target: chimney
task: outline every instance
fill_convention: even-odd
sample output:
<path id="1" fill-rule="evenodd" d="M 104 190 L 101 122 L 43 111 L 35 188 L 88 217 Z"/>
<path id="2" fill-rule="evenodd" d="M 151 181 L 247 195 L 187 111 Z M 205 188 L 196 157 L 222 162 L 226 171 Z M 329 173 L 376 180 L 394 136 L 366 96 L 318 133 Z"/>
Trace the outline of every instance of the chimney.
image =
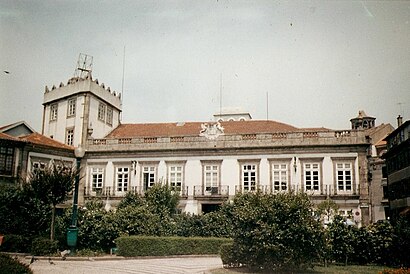
<path id="1" fill-rule="evenodd" d="M 403 116 L 402 118 L 399 114 L 397 118 L 397 124 L 399 128 L 402 124 L 403 122 Z"/>

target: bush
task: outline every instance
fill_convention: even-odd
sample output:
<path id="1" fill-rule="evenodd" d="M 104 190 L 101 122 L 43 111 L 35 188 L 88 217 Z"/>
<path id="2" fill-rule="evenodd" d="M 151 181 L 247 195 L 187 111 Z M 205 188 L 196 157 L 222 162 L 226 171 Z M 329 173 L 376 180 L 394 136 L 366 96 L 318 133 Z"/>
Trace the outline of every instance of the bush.
<path id="1" fill-rule="evenodd" d="M 0 248 L 1 251 L 12 252 L 29 252 L 29 248 L 30 238 L 19 235 L 9 234 L 4 236 L 4 240 Z"/>
<path id="2" fill-rule="evenodd" d="M 229 267 L 239 267 L 239 263 L 236 258 L 235 253 L 234 254 L 235 250 L 233 244 L 234 243 L 228 243 L 226 244 L 222 244 L 220 248 L 220 256 L 224 267 L 228 268 Z"/>
<path id="3" fill-rule="evenodd" d="M 179 215 L 174 216 L 173 220 L 174 219 L 176 227 L 174 233 L 176 236 L 189 237 L 221 237 L 228 238 L 232 236 L 232 225 L 229 219 L 225 212 L 221 211 L 212 212 L 201 215 L 194 215 L 183 213 Z"/>
<path id="4" fill-rule="evenodd" d="M 305 269 L 312 266 L 313 262 L 318 258 L 319 252 L 322 248 L 323 244 L 320 227 L 320 223 L 314 219 L 311 211 L 312 205 L 309 198 L 306 194 L 302 194 L 284 193 L 272 195 L 257 193 L 246 193 L 235 198 L 232 208 L 233 224 L 233 234 L 235 250 L 235 255 L 238 262 L 251 268 L 262 269 L 266 271 L 276 271 L 282 269 Z"/>
<path id="5" fill-rule="evenodd" d="M 39 256 L 50 255 L 56 254 L 58 250 L 58 242 L 45 238 L 35 238 L 32 242 L 31 250 L 31 254 Z"/>
<path id="6" fill-rule="evenodd" d="M 29 267 L 29 266 L 20 262 L 19 261 L 12 258 L 8 255 L 0 253 L 0 274 L 33 274 L 33 272 Z"/>
<path id="7" fill-rule="evenodd" d="M 410 215 L 405 216 L 401 216 L 394 224 L 394 235 L 393 246 L 391 250 L 390 256 L 392 257 L 394 261 L 390 262 L 392 265 L 399 266 L 410 267 L 410 251 L 409 253 L 410 247 Z"/>
<path id="8" fill-rule="evenodd" d="M 127 257 L 142 256 L 159 256 L 182 255 L 218 254 L 221 245 L 233 241 L 225 238 L 202 238 L 168 237 L 142 236 L 130 236 L 128 237 L 120 237 L 115 240 L 118 248 L 118 255 Z"/>

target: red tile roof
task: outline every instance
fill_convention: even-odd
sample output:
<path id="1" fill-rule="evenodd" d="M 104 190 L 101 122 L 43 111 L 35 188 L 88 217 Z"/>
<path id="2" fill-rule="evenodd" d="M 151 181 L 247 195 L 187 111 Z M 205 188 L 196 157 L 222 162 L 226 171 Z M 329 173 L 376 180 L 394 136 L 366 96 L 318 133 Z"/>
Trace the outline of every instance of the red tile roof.
<path id="1" fill-rule="evenodd" d="M 0 132 L 0 139 L 12 141 L 16 141 L 20 142 L 21 141 L 20 139 L 9 135 L 4 133 Z"/>
<path id="2" fill-rule="evenodd" d="M 158 137 L 181 136 L 198 136 L 202 129 L 201 125 L 205 123 L 202 122 L 188 122 L 184 123 L 161 123 L 139 124 L 121 124 L 109 134 L 108 133 L 107 138 L 123 138 L 146 137 Z M 259 120 L 253 120 L 249 121 L 229 121 L 221 122 L 225 135 L 236 134 L 255 134 L 262 133 L 285 132 L 297 131 L 298 129 L 290 125 L 274 121 Z"/>
<path id="3" fill-rule="evenodd" d="M 74 150 L 74 147 L 64 144 L 45 136 L 38 133 L 34 133 L 18 138 L 21 140 L 34 144 L 57 148 L 65 149 Z"/>

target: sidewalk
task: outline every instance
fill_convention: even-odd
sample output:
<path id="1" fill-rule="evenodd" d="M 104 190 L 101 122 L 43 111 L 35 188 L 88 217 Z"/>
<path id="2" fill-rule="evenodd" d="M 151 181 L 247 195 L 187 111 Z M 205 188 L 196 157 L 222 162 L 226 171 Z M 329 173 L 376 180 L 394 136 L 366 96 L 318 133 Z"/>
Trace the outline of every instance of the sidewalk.
<path id="1" fill-rule="evenodd" d="M 134 258 L 128 258 L 116 256 L 104 256 L 100 257 L 67 257 L 66 261 L 60 258 L 46 257 L 36 257 L 36 260 L 29 266 L 35 274 L 100 274 L 123 273 L 131 274 L 138 273 L 157 273 L 161 274 L 176 273 L 207 273 L 209 270 L 222 267 L 222 262 L 219 256 L 194 256 L 162 257 L 154 257 L 148 258 L 144 257 Z M 31 257 L 28 256 L 23 259 L 26 264 L 30 263 Z"/>

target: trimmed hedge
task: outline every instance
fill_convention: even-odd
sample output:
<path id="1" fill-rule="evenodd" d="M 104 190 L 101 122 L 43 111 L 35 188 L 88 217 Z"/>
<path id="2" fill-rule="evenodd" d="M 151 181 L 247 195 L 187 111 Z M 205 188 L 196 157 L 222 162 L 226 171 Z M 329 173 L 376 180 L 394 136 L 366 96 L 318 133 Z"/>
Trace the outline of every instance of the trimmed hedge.
<path id="1" fill-rule="evenodd" d="M 45 238 L 35 238 L 32 242 L 31 250 L 31 254 L 39 256 L 52 255 L 56 253 L 57 253 L 58 247 L 58 243 L 57 241 L 53 241 L 49 239 Z"/>
<path id="2" fill-rule="evenodd" d="M 118 255 L 127 257 L 142 256 L 160 256 L 183 255 L 219 254 L 220 246 L 227 243 L 232 243 L 232 239 L 222 238 L 181 237 L 166 237 L 144 236 L 129 236 L 125 237 L 120 237 L 115 240 L 118 250 Z"/>
<path id="3" fill-rule="evenodd" d="M 0 274 L 33 274 L 33 272 L 29 267 L 29 266 L 23 263 L 22 263 L 6 254 L 1 254 L 0 252 Z"/>
<path id="4" fill-rule="evenodd" d="M 222 244 L 220 247 L 220 256 L 224 267 L 226 268 L 235 267 L 239 267 L 240 264 L 239 263 L 237 259 L 237 254 L 236 256 L 235 251 L 233 243 L 225 243 L 227 244 Z"/>

